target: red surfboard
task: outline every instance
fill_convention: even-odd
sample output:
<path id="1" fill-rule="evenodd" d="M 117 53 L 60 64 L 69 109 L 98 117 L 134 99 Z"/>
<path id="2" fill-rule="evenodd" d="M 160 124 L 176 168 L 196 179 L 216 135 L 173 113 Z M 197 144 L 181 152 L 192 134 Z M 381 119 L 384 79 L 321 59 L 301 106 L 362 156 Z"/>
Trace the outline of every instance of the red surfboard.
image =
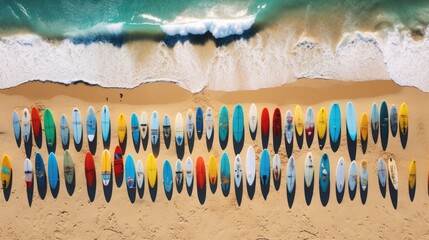
<path id="1" fill-rule="evenodd" d="M 270 122 L 268 109 L 266 108 L 264 108 L 262 112 L 261 119 L 261 126 L 262 134 L 266 136 L 270 135 L 269 134 Z"/>
<path id="2" fill-rule="evenodd" d="M 92 154 L 89 152 L 87 152 L 85 158 L 85 173 L 87 185 L 89 187 L 93 187 L 95 182 L 95 177 L 96 177 L 94 160 Z"/>
<path id="3" fill-rule="evenodd" d="M 203 189 L 206 184 L 206 172 L 205 167 L 204 160 L 200 155 L 197 160 L 196 167 L 196 171 L 197 185 L 200 190 L 204 190 Z"/>
<path id="4" fill-rule="evenodd" d="M 41 122 L 40 115 L 37 109 L 38 108 L 32 107 L 31 112 L 31 117 L 33 132 L 35 138 L 38 138 L 41 133 Z"/>
<path id="5" fill-rule="evenodd" d="M 281 117 L 281 113 L 279 109 L 280 108 L 276 108 L 273 115 L 273 129 L 272 127 L 273 133 L 273 138 L 281 137 L 282 133 Z"/>
<path id="6" fill-rule="evenodd" d="M 118 146 L 116 146 L 114 154 L 114 170 L 115 178 L 122 178 L 123 176 L 124 167 L 123 160 L 123 153 L 121 148 L 118 144 Z"/>

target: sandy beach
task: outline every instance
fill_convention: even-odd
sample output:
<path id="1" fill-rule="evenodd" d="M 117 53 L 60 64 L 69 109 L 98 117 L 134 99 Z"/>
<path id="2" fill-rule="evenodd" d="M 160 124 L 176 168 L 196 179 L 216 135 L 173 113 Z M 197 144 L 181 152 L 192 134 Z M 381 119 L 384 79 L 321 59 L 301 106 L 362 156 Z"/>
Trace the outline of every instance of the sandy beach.
<path id="1" fill-rule="evenodd" d="M 429 129 L 425 125 L 429 114 L 423 106 L 429 99 L 429 95 L 414 87 L 402 87 L 390 81 L 348 82 L 332 80 L 302 80 L 279 87 L 248 91 L 224 92 L 206 90 L 193 94 L 172 83 L 151 83 L 142 85 L 133 89 L 103 88 L 80 83 L 67 86 L 55 83 L 29 82 L 13 88 L 0 90 L 0 109 L 4 116 L 0 121 L 0 155 L 7 154 L 11 157 L 14 175 L 10 198 L 7 202 L 0 196 L 0 237 L 7 239 L 202 239 L 248 238 L 279 239 L 350 239 L 422 239 L 429 238 L 429 212 L 428 180 Z M 155 110 L 162 116 L 168 113 L 174 127 L 174 119 L 178 111 L 185 115 L 189 107 L 195 111 L 199 105 L 205 110 L 209 105 L 213 110 L 216 130 L 211 151 L 207 151 L 205 137 L 195 141 L 192 155 L 185 146 L 185 158 L 191 156 L 195 163 L 198 156 L 203 156 L 207 165 L 210 154 L 214 155 L 219 163 L 223 152 L 219 144 L 218 123 L 219 110 L 224 105 L 228 106 L 230 122 L 234 106 L 238 103 L 243 105 L 246 129 L 244 146 L 241 154 L 244 167 L 247 147 L 254 146 L 257 159 L 257 177 L 254 199 L 250 200 L 244 186 L 241 206 L 237 204 L 234 187 L 227 198 L 223 196 L 219 184 L 214 195 L 208 188 L 204 205 L 199 202 L 195 185 L 191 196 L 184 190 L 178 195 L 175 185 L 171 201 L 167 201 L 162 183 L 162 164 L 167 158 L 173 166 L 177 159 L 174 144 L 167 150 L 161 137 L 160 153 L 157 158 L 159 189 L 154 203 L 149 196 L 147 180 L 143 199 L 136 198 L 134 204 L 129 201 L 125 184 L 120 189 L 114 185 L 111 201 L 107 203 L 104 196 L 101 179 L 101 155 L 103 148 L 100 125 L 98 121 L 98 147 L 94 157 L 97 171 L 97 190 L 94 202 L 89 202 L 84 173 L 84 158 L 88 148 L 88 141 L 85 135 L 82 150 L 78 153 L 71 142 L 70 148 L 76 171 L 76 189 L 71 197 L 66 191 L 62 160 L 64 152 L 59 141 L 59 121 L 61 113 L 65 113 L 70 121 L 73 107 L 79 107 L 84 121 L 89 106 L 94 106 L 99 122 L 101 107 L 106 104 L 110 108 L 112 128 L 110 151 L 112 155 L 118 141 L 116 128 L 118 114 L 125 113 L 128 125 L 133 111 L 139 116 L 143 110 L 149 114 Z M 259 118 L 263 107 L 268 107 L 271 116 L 276 107 L 280 108 L 283 120 L 287 110 L 293 111 L 297 103 L 304 111 L 311 106 L 316 114 L 323 105 L 328 111 L 334 101 L 341 105 L 343 129 L 339 151 L 333 153 L 328 140 L 323 150 L 319 150 L 316 138 L 310 150 L 305 143 L 300 150 L 295 141 L 293 155 L 297 162 L 297 177 L 295 199 L 290 209 L 286 197 L 286 152 L 283 138 L 279 151 L 283 171 L 280 189 L 276 191 L 272 182 L 267 200 L 262 197 L 259 179 L 259 158 L 262 151 L 260 125 L 255 142 L 251 138 L 247 127 L 249 106 L 253 103 L 257 104 Z M 356 157 L 358 165 L 363 158 L 368 162 L 369 182 L 367 201 L 362 205 L 359 190 L 352 202 L 347 191 L 341 204 L 336 201 L 334 184 L 336 163 L 340 157 L 344 157 L 347 170 L 350 162 L 347 146 L 344 115 L 347 102 L 352 101 L 355 105 L 358 124 L 363 111 L 370 114 L 372 103 L 376 101 L 379 107 L 382 100 L 386 100 L 389 108 L 393 103 L 399 108 L 402 102 L 407 103 L 409 110 L 409 135 L 406 150 L 402 149 L 398 134 L 395 138 L 389 133 L 389 141 L 386 153 L 382 150 L 380 139 L 375 145 L 370 133 L 367 152 L 363 155 L 358 140 Z M 23 173 L 25 154 L 23 143 L 19 149 L 15 143 L 12 126 L 12 113 L 15 109 L 21 115 L 24 107 L 51 108 L 57 125 L 57 156 L 60 172 L 60 188 L 58 196 L 55 200 L 49 190 L 44 200 L 40 199 L 35 188 L 31 207 L 28 202 Z M 317 171 L 321 155 L 325 152 L 329 155 L 331 167 L 331 185 L 329 202 L 326 207 L 322 206 L 319 196 L 318 182 L 316 180 L 311 206 L 306 205 L 304 195 L 304 159 L 309 150 L 313 154 Z M 399 176 L 398 204 L 395 210 L 388 191 L 383 199 L 378 186 L 377 161 L 381 156 L 386 159 L 392 155 L 396 158 Z M 408 169 L 412 159 L 417 161 L 417 188 L 414 201 L 410 201 L 408 190 Z M 126 152 L 145 163 L 151 147 L 136 153 L 129 133 Z M 31 157 L 33 167 L 35 152 L 40 151 L 46 163 L 48 154 L 44 135 L 41 150 L 34 144 Z M 232 166 L 234 152 L 231 133 L 226 150 Z M 274 154 L 271 135 L 268 147 L 271 158 Z"/>

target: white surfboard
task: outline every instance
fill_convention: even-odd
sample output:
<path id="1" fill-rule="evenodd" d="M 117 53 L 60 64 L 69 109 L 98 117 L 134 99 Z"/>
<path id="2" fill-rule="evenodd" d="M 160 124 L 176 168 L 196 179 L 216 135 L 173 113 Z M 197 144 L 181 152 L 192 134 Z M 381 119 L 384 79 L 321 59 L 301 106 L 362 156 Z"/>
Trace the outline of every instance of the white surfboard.
<path id="1" fill-rule="evenodd" d="M 378 176 L 379 182 L 382 187 L 385 187 L 386 185 L 387 173 L 387 169 L 386 164 L 383 158 L 380 158 L 378 161 L 377 166 L 378 164 Z"/>
<path id="2" fill-rule="evenodd" d="M 290 144 L 292 141 L 293 137 L 294 125 L 293 120 L 293 116 L 290 110 L 288 110 L 285 116 L 284 127 L 285 131 L 285 135 L 287 143 Z"/>
<path id="3" fill-rule="evenodd" d="M 157 145 L 158 143 L 160 130 L 159 121 L 159 116 L 157 112 L 158 111 L 153 111 L 152 114 L 150 124 L 150 130 L 151 142 L 153 145 Z"/>
<path id="4" fill-rule="evenodd" d="M 213 118 L 212 111 L 210 107 L 209 106 L 206 110 L 205 115 L 205 120 L 206 136 L 208 140 L 210 140 L 212 136 L 213 132 Z"/>
<path id="5" fill-rule="evenodd" d="M 254 134 L 257 129 L 258 122 L 257 111 L 256 105 L 253 102 L 249 110 L 249 128 L 251 133 Z"/>
<path id="6" fill-rule="evenodd" d="M 304 172 L 304 177 L 305 183 L 307 187 L 310 187 L 312 183 L 314 174 L 313 159 L 312 153 L 310 152 L 309 152 L 306 157 L 305 161 Z"/>
<path id="7" fill-rule="evenodd" d="M 246 172 L 247 182 L 249 186 L 252 186 L 254 183 L 256 176 L 256 163 L 255 154 L 254 150 L 252 146 L 249 146 L 246 157 Z"/>
<path id="8" fill-rule="evenodd" d="M 349 189 L 352 191 L 354 191 L 356 188 L 358 182 L 357 181 L 357 165 L 355 160 L 353 160 L 350 165 L 349 169 L 348 178 Z"/>
<path id="9" fill-rule="evenodd" d="M 279 181 L 281 177 L 281 163 L 280 158 L 278 154 L 276 154 L 273 156 L 272 165 L 272 174 L 275 181 Z"/>
<path id="10" fill-rule="evenodd" d="M 345 162 L 343 158 L 344 157 L 340 157 L 337 163 L 336 172 L 336 187 L 338 192 L 341 193 L 343 192 L 345 186 L 346 176 L 346 169 Z"/>
<path id="11" fill-rule="evenodd" d="M 175 137 L 176 143 L 178 147 L 182 146 L 184 138 L 184 133 L 183 118 L 181 112 L 177 113 L 175 120 Z"/>
<path id="12" fill-rule="evenodd" d="M 22 132 L 24 139 L 25 142 L 28 142 L 30 138 L 31 128 L 31 116 L 29 111 L 26 107 L 23 111 L 22 118 Z"/>
<path id="13" fill-rule="evenodd" d="M 368 173 L 367 162 L 364 160 L 361 161 L 360 169 L 360 173 L 359 177 L 361 185 L 362 190 L 365 191 L 366 191 L 368 184 Z"/>
<path id="14" fill-rule="evenodd" d="M 148 121 L 147 114 L 144 110 L 141 114 L 140 119 L 141 138 L 144 139 L 146 139 L 148 132 Z"/>
<path id="15" fill-rule="evenodd" d="M 234 162 L 234 178 L 236 187 L 239 188 L 241 184 L 242 178 L 242 169 L 241 158 L 239 154 L 237 155 L 236 156 Z"/>
<path id="16" fill-rule="evenodd" d="M 24 168 L 24 177 L 27 187 L 30 187 L 32 183 L 33 177 L 33 173 L 31 161 L 27 158 L 25 159 Z"/>
<path id="17" fill-rule="evenodd" d="M 295 160 L 293 156 L 291 156 L 288 161 L 287 168 L 287 189 L 289 193 L 292 193 L 294 189 L 296 180 L 296 164 Z"/>
<path id="18" fill-rule="evenodd" d="M 143 185 L 144 179 L 144 168 L 143 164 L 141 160 L 138 160 L 136 166 L 136 179 L 138 188 L 141 189 Z"/>
<path id="19" fill-rule="evenodd" d="M 390 157 L 388 162 L 389 176 L 391 182 L 395 190 L 398 190 L 398 183 L 399 179 L 397 169 L 395 160 L 391 157 Z"/>
<path id="20" fill-rule="evenodd" d="M 177 159 L 175 166 L 175 172 L 176 176 L 175 174 L 176 184 L 178 185 L 182 184 L 183 179 L 183 175 L 182 162 L 180 159 Z"/>
<path id="21" fill-rule="evenodd" d="M 188 187 L 191 187 L 193 180 L 193 163 L 191 158 L 189 157 L 188 157 L 185 164 L 186 176 L 186 183 Z"/>
<path id="22" fill-rule="evenodd" d="M 186 119 L 186 127 L 188 139 L 192 139 L 193 135 L 194 125 L 193 118 L 192 109 L 188 109 Z"/>

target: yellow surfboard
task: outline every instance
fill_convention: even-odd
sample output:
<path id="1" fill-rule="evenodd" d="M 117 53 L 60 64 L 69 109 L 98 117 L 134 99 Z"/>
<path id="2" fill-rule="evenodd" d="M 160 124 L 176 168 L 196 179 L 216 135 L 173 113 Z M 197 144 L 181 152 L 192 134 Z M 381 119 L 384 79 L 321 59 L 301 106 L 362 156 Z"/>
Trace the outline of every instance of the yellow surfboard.
<path id="1" fill-rule="evenodd" d="M 121 113 L 118 118 L 118 139 L 120 144 L 122 144 L 124 142 L 127 130 L 126 119 L 124 114 L 122 113 Z"/>
<path id="2" fill-rule="evenodd" d="M 317 131 L 319 139 L 321 139 L 325 138 L 327 130 L 327 113 L 325 108 L 323 107 L 319 110 L 317 118 Z"/>
<path id="3" fill-rule="evenodd" d="M 112 169 L 110 152 L 106 149 L 105 149 L 102 154 L 101 166 L 101 170 L 102 176 L 103 185 L 108 186 L 111 178 Z"/>
<path id="4" fill-rule="evenodd" d="M 209 161 L 209 167 L 208 165 L 209 171 L 209 178 L 210 184 L 216 184 L 217 180 L 217 174 L 218 176 L 217 169 L 217 162 L 215 157 L 213 156 L 215 155 L 211 155 Z"/>
<path id="5" fill-rule="evenodd" d="M 416 184 L 416 162 L 417 161 L 413 160 L 412 161 L 409 168 L 409 187 L 410 189 L 414 189 Z"/>
<path id="6" fill-rule="evenodd" d="M 11 178 L 12 168 L 10 158 L 6 153 L 3 157 L 2 162 L 1 176 L 2 186 L 3 189 L 7 189 L 9 186 Z"/>
<path id="7" fill-rule="evenodd" d="M 294 117 L 294 122 L 296 133 L 300 136 L 304 135 L 303 134 L 304 128 L 304 118 L 301 107 L 298 104 L 295 108 Z"/>
<path id="8" fill-rule="evenodd" d="M 150 187 L 153 188 L 155 187 L 157 176 L 157 165 L 156 160 L 153 154 L 151 153 L 150 153 L 147 159 L 147 176 L 149 184 Z"/>
<path id="9" fill-rule="evenodd" d="M 365 111 L 362 115 L 360 123 L 360 129 L 361 141 L 367 141 L 368 137 L 368 126 L 369 122 L 367 113 Z"/>
<path id="10" fill-rule="evenodd" d="M 406 104 L 404 103 L 402 103 L 399 110 L 399 128 L 401 132 L 402 135 L 404 135 L 407 133 L 408 129 L 408 108 Z"/>

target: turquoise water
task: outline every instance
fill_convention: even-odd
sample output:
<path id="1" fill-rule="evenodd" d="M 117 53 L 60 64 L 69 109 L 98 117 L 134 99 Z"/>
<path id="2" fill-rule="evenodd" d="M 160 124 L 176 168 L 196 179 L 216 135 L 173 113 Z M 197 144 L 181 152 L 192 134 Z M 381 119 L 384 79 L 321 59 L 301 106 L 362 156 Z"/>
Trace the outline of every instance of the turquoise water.
<path id="1" fill-rule="evenodd" d="M 1 2 L 0 11 L 0 32 L 4 35 L 8 35 L 17 31 L 29 31 L 45 37 L 58 38 L 107 34 L 137 34 L 141 35 L 157 33 L 170 35 L 202 34 L 208 31 L 217 37 L 224 37 L 237 34 L 241 34 L 256 24 L 260 26 L 269 26 L 291 16 L 303 17 L 309 24 L 334 23 L 338 24 L 347 23 L 359 27 L 367 27 L 375 29 L 381 25 L 390 26 L 397 23 L 401 23 L 408 28 L 419 31 L 429 24 L 429 1 L 425 0 L 283 0 L 255 0 L 251 1 L 235 0 L 214 0 L 210 1 L 192 0 L 157 0 L 135 1 L 106 0 L 102 1 L 94 0 L 26 0 L 22 1 L 6 0 Z M 161 26 L 174 23 L 178 24 L 167 30 Z M 209 21 L 197 26 L 190 24 L 203 21 L 209 19 Z M 237 21 L 247 17 L 252 19 L 248 21 Z M 229 22 L 221 22 L 227 19 Z"/>

